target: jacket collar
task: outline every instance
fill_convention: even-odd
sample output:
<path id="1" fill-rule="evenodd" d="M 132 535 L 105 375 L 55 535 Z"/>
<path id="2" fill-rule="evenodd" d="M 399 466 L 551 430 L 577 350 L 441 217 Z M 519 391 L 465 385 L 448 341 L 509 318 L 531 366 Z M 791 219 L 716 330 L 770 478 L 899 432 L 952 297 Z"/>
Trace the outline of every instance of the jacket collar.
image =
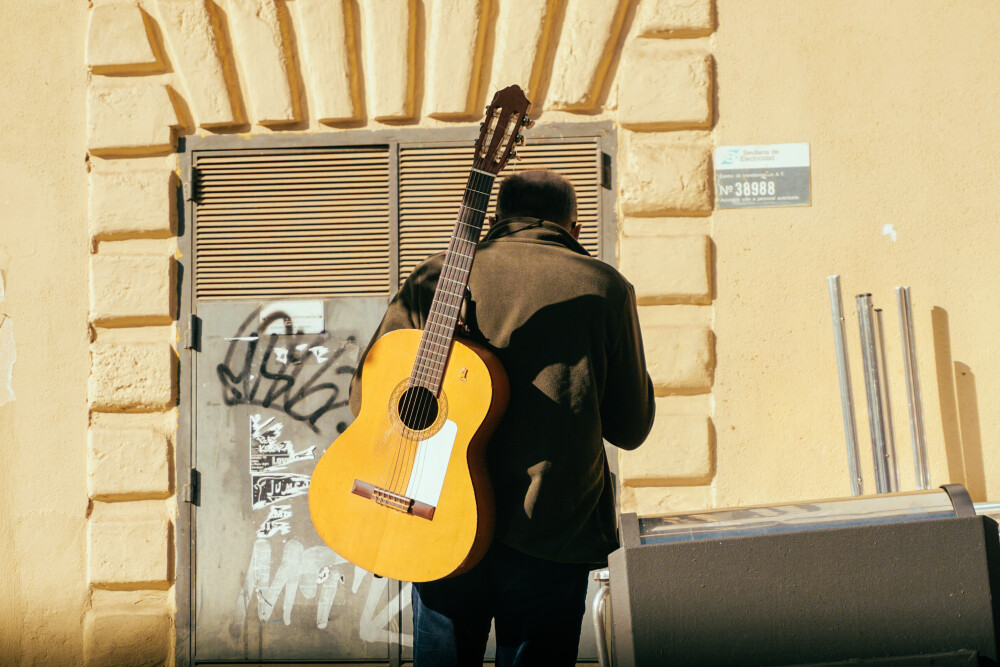
<path id="1" fill-rule="evenodd" d="M 518 242 L 522 240 L 561 245 L 577 253 L 589 256 L 589 252 L 563 227 L 547 220 L 529 217 L 510 217 L 492 224 L 483 241 L 487 242 L 516 235 Z"/>

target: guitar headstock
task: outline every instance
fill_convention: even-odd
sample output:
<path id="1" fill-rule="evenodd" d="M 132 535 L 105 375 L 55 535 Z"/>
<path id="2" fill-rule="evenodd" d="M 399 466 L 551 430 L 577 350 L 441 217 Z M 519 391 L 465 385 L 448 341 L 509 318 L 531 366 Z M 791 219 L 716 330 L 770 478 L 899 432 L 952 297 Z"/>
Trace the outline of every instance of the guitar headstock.
<path id="1" fill-rule="evenodd" d="M 486 118 L 475 146 L 474 168 L 495 174 L 499 173 L 506 164 L 516 144 L 523 142 L 523 137 L 520 133 L 522 126 L 530 127 L 533 122 L 526 118 L 530 103 L 519 86 L 512 85 L 497 92 L 486 110 Z"/>

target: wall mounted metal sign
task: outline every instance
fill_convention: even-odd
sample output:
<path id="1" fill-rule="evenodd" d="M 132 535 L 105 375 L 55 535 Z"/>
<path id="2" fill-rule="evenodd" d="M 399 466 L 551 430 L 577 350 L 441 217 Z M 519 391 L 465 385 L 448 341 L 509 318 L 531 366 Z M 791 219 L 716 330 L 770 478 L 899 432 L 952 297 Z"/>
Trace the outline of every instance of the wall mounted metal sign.
<path id="1" fill-rule="evenodd" d="M 734 146 L 720 146 L 715 149 L 714 158 L 717 208 L 727 208 L 778 207 L 783 206 L 809 206 L 811 202 L 809 145 L 805 143 L 789 144 Z"/>

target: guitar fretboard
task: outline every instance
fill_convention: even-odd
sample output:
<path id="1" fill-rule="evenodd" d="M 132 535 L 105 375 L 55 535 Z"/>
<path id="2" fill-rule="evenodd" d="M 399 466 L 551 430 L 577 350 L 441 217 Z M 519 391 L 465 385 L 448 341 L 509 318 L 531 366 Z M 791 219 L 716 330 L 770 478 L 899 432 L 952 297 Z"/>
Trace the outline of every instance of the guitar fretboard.
<path id="1" fill-rule="evenodd" d="M 460 210 L 448 248 L 445 254 L 444 262 L 409 382 L 410 386 L 421 386 L 438 395 L 453 342 L 455 331 L 495 177 L 494 174 L 474 168 L 470 174 Z"/>

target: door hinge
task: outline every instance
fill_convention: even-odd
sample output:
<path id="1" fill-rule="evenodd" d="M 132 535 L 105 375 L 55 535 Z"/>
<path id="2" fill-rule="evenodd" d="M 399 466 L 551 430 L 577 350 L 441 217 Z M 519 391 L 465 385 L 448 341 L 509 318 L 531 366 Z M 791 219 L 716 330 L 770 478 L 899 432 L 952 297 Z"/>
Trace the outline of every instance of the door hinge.
<path id="1" fill-rule="evenodd" d="M 605 189 L 611 189 L 612 185 L 612 163 L 611 156 L 607 153 L 601 152 L 601 187 Z"/>
<path id="2" fill-rule="evenodd" d="M 185 333 L 184 348 L 196 351 L 201 351 L 201 320 L 197 315 L 191 314 L 189 318 L 189 323 Z"/>
<path id="3" fill-rule="evenodd" d="M 196 193 L 194 186 L 199 179 L 200 171 L 197 167 L 191 166 L 189 173 L 188 178 L 184 179 L 182 185 L 183 196 L 185 201 L 194 201 Z"/>
<path id="4" fill-rule="evenodd" d="M 189 471 L 188 483 L 183 485 L 181 491 L 181 497 L 184 502 L 192 504 L 196 506 L 200 505 L 200 472 L 195 468 L 190 468 Z"/>

